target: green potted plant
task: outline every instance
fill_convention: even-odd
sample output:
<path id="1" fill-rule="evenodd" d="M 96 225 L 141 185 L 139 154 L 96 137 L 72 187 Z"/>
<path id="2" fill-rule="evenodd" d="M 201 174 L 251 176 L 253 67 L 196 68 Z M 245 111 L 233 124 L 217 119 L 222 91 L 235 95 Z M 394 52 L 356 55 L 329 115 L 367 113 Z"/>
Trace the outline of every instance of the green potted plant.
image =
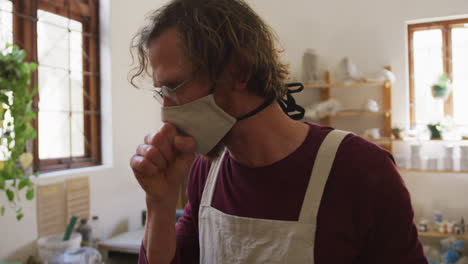
<path id="1" fill-rule="evenodd" d="M 443 99 L 443 100 L 447 99 L 447 98 L 451 91 L 451 82 L 449 78 L 448 78 L 446 74 L 441 74 L 438 79 L 431 87 L 432 94 L 435 99 Z"/>
<path id="2" fill-rule="evenodd" d="M 0 215 L 3 216 L 5 212 L 5 206 L 7 205 L 16 212 L 16 217 L 18 221 L 24 216 L 22 212 L 20 191 L 26 188 L 25 199 L 32 200 L 34 196 L 34 187 L 30 177 L 32 173 L 31 169 L 33 157 L 32 153 L 25 152 L 27 142 L 36 137 L 36 131 L 30 123 L 36 116 L 33 110 L 33 97 L 37 90 L 37 86 L 31 91 L 30 87 L 31 72 L 38 68 L 35 63 L 23 62 L 27 53 L 16 46 L 7 45 L 4 50 L 0 52 L 0 132 L 1 139 L 0 144 L 3 158 L 0 162 L 0 195 L 5 194 L 7 199 L 7 204 L 0 204 Z"/>
<path id="3" fill-rule="evenodd" d="M 428 124 L 427 126 L 431 134 L 431 139 L 434 140 L 438 140 L 442 139 L 442 127 L 440 123 L 435 123 L 437 124 Z"/>

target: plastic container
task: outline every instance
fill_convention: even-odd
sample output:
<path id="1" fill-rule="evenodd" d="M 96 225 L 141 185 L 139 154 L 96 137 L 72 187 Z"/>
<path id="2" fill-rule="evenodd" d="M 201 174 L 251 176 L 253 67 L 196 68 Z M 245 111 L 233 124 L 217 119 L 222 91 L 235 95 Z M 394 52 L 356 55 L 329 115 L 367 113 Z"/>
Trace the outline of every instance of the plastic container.
<path id="1" fill-rule="evenodd" d="M 98 250 L 91 247 L 83 247 L 78 249 L 68 250 L 64 253 L 57 256 L 51 261 L 51 264 L 102 264 L 102 257 Z"/>
<path id="2" fill-rule="evenodd" d="M 64 233 L 46 236 L 47 237 L 42 237 L 37 240 L 37 245 L 39 253 L 40 260 L 44 263 L 48 263 L 56 256 L 63 253 L 68 250 L 76 249 L 80 248 L 82 238 L 81 233 L 73 232 L 69 240 L 63 242 Z"/>

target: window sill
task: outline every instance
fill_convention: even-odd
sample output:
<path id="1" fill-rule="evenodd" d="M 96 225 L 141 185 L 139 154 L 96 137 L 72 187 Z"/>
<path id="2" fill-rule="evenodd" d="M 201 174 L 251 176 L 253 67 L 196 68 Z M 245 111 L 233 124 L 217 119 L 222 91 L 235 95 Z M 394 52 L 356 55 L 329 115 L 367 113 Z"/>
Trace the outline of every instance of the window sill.
<path id="1" fill-rule="evenodd" d="M 31 176 L 31 179 L 34 179 L 35 183 L 39 185 L 50 184 L 60 182 L 66 179 L 75 178 L 73 177 L 83 176 L 84 174 L 93 173 L 91 174 L 102 172 L 109 170 L 114 167 L 110 165 L 98 165 L 94 166 L 82 168 L 71 169 L 56 171 L 46 172 L 40 173 L 38 177 Z"/>

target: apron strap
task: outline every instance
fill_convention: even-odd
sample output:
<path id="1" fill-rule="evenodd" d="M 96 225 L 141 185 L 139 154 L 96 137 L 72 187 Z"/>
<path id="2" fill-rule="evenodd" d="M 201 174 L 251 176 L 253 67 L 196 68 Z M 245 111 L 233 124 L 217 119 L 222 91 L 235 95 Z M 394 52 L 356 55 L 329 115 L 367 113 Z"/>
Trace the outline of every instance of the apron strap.
<path id="1" fill-rule="evenodd" d="M 332 130 L 324 139 L 318 151 L 309 181 L 308 187 L 305 195 L 299 218 L 300 223 L 316 225 L 318 212 L 324 189 L 329 175 L 338 149 L 342 141 L 351 132 L 336 130 Z"/>
<path id="2" fill-rule="evenodd" d="M 224 155 L 228 151 L 224 150 L 223 152 L 216 160 L 212 161 L 203 192 L 201 201 L 200 206 L 211 206 L 213 195 L 215 188 L 217 180 L 219 169 L 222 163 Z"/>

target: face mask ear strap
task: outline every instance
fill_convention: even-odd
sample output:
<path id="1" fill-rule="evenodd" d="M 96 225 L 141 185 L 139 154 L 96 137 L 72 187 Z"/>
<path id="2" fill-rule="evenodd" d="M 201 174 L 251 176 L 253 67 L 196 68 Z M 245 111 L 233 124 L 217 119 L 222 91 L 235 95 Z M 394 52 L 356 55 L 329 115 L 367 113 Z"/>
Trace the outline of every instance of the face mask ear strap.
<path id="1" fill-rule="evenodd" d="M 251 112 L 239 117 L 237 117 L 237 121 L 240 121 L 248 118 L 258 113 L 263 110 L 270 105 L 273 101 L 274 100 L 270 99 L 268 100 L 257 108 Z"/>
<path id="2" fill-rule="evenodd" d="M 295 120 L 299 120 L 303 119 L 305 112 L 304 108 L 297 104 L 295 100 L 291 94 L 301 92 L 304 88 L 304 86 L 300 83 L 290 83 L 285 85 L 287 88 L 286 99 L 282 98 L 283 99 L 278 100 L 278 104 L 279 104 L 283 111 L 287 115 L 291 118 Z M 299 87 L 296 89 L 290 89 L 290 87 Z M 300 112 L 298 113 L 293 113 L 295 112 Z"/>

